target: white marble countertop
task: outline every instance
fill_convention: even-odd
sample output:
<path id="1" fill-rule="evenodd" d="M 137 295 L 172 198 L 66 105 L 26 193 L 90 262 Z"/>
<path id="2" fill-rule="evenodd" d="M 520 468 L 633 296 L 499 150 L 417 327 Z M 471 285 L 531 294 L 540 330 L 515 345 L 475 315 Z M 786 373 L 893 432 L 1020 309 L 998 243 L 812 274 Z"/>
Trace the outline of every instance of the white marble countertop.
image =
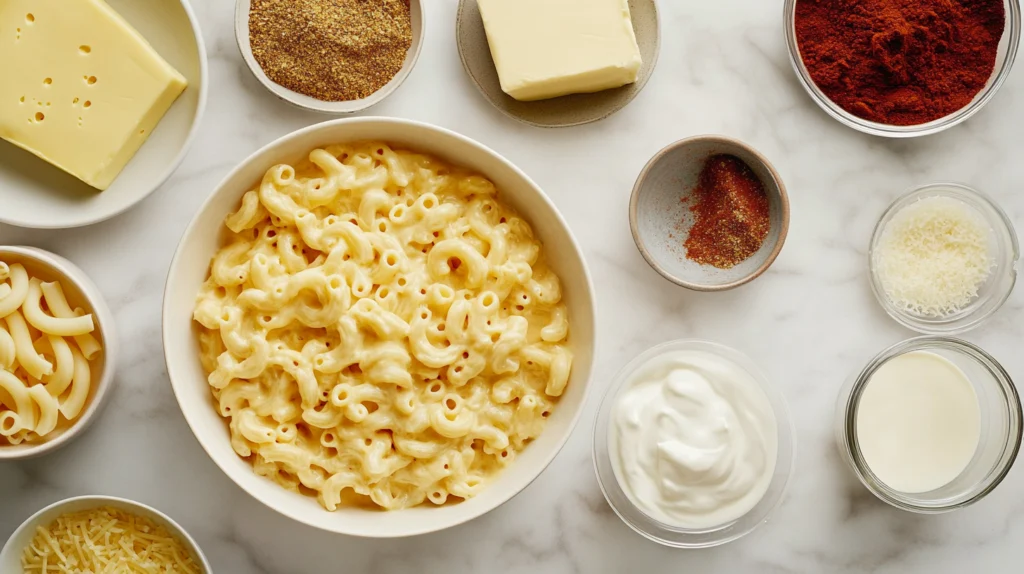
<path id="1" fill-rule="evenodd" d="M 59 453 L 29 462 L 0 464 L 0 542 L 28 515 L 56 499 L 87 493 L 119 495 L 148 503 L 170 514 L 195 536 L 219 574 L 357 572 L 507 572 L 511 573 L 612 572 L 1018 572 L 1024 557 L 1024 480 L 1020 464 L 994 493 L 971 508 L 943 516 L 919 517 L 888 508 L 863 489 L 840 462 L 832 438 L 833 405 L 842 382 L 883 347 L 912 335 L 885 316 L 872 297 L 867 280 L 866 249 L 872 227 L 886 204 L 907 187 L 935 180 L 959 180 L 993 194 L 1019 226 L 1024 227 L 1024 194 L 1020 194 L 1024 148 L 1024 70 L 1019 66 L 990 105 L 970 121 L 939 136 L 899 143 L 861 135 L 829 119 L 802 90 L 791 69 L 781 31 L 781 0 L 662 1 L 663 43 L 659 65 L 649 85 L 629 107 L 603 122 L 559 131 L 525 127 L 497 113 L 477 92 L 462 70 L 453 38 L 456 1 L 427 0 L 427 39 L 418 65 L 401 89 L 369 113 L 418 119 L 453 129 L 491 146 L 530 174 L 555 201 L 583 246 L 597 288 L 599 345 L 592 398 L 569 444 L 543 475 L 515 499 L 484 517 L 445 532 L 403 540 L 375 541 L 332 535 L 297 524 L 250 498 L 215 467 L 194 439 L 180 413 L 167 381 L 160 341 L 160 303 L 166 271 L 181 233 L 199 205 L 233 165 L 273 138 L 326 118 L 289 108 L 265 91 L 243 66 L 232 33 L 233 1 L 193 0 L 209 50 L 211 90 L 208 110 L 195 147 L 170 182 L 136 209 L 105 223 L 77 231 L 32 231 L 0 226 L 0 243 L 37 245 L 71 258 L 95 279 L 116 314 L 123 349 L 112 403 L 89 433 Z M 610 510 L 599 491 L 591 461 L 592 424 L 607 377 L 634 355 L 659 341 L 696 336 L 729 344 L 749 354 L 785 392 L 794 415 L 798 445 L 795 472 L 782 506 L 767 525 L 739 542 L 709 551 L 669 551 L 635 535 Z M 702 295 L 673 286 L 649 268 L 632 244 L 627 221 L 628 196 L 635 178 L 649 156 L 671 141 L 699 133 L 721 133 L 751 142 L 774 162 L 788 186 L 792 205 L 791 233 L 780 258 L 764 277 L 732 292 Z M 990 351 L 1014 375 L 1024 378 L 1024 289 L 1019 289 L 993 319 L 965 337 Z"/>

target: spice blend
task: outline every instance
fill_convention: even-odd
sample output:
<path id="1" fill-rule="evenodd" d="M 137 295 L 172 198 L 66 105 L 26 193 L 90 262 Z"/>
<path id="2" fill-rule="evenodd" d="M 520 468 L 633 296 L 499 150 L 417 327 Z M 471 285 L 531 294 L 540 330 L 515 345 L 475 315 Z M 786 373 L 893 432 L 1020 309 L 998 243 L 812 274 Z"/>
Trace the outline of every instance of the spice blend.
<path id="1" fill-rule="evenodd" d="M 870 121 L 892 125 L 916 125 L 942 118 L 967 106 L 984 87 L 993 73 L 1000 40 L 1005 28 L 1005 10 L 1003 0 L 798 0 L 795 13 L 795 32 L 802 59 L 812 79 L 827 97 L 849 113 Z"/>
<path id="2" fill-rule="evenodd" d="M 730 155 L 715 155 L 708 159 L 699 176 L 698 184 L 690 198 L 684 198 L 684 202 L 690 201 L 690 210 L 694 215 L 695 221 L 684 244 L 687 258 L 698 263 L 724 269 L 731 268 L 748 258 L 759 250 L 767 237 L 770 227 L 769 201 L 763 185 L 748 165 L 738 158 Z"/>
<path id="3" fill-rule="evenodd" d="M 389 82 L 401 69 L 412 42 L 411 16 L 408 0 L 252 0 L 249 20 L 250 42 L 254 57 L 270 80 L 286 88 L 322 101 L 347 101 L 368 97 Z"/>

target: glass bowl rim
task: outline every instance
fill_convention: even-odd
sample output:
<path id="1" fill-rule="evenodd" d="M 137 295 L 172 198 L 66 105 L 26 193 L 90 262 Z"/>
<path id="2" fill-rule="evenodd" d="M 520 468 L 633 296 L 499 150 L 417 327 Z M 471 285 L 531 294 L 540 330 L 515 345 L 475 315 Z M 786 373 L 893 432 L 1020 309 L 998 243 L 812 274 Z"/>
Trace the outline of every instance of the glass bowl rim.
<path id="1" fill-rule="evenodd" d="M 1021 256 L 1019 242 L 1012 220 L 991 196 L 965 184 L 947 181 L 930 183 L 913 187 L 897 196 L 886 208 L 874 226 L 867 253 L 869 276 L 872 291 L 878 303 L 889 316 L 903 326 L 925 335 L 959 335 L 978 327 L 998 311 L 1011 295 L 1016 282 L 1017 266 Z M 998 219 L 1003 229 L 996 230 L 999 242 L 1006 239 L 997 231 L 1003 231 L 1009 239 L 1007 248 L 1010 259 L 1006 270 L 1010 279 L 1005 292 L 989 295 L 997 303 L 983 313 L 978 313 L 978 308 L 966 315 L 947 321 L 924 322 L 919 318 L 901 310 L 890 302 L 881 285 L 874 260 L 874 253 L 883 231 L 894 215 L 906 206 L 907 200 L 934 191 L 950 190 L 968 196 L 989 208 L 998 216 L 994 218 L 985 213 L 979 214 L 991 225 Z M 950 328 L 942 328 L 946 325 L 954 325 L 962 321 L 964 323 Z"/>
<path id="2" fill-rule="evenodd" d="M 665 341 L 648 348 L 635 356 L 614 374 L 600 401 L 599 408 L 593 427 L 592 458 L 600 489 L 607 503 L 624 524 L 640 535 L 663 546 L 682 549 L 694 549 L 715 547 L 743 538 L 770 520 L 782 504 L 794 471 L 797 454 L 796 429 L 783 391 L 771 383 L 758 366 L 749 356 L 729 346 L 709 340 L 694 338 L 683 338 Z M 686 540 L 690 537 L 705 537 L 728 531 L 729 527 L 748 517 L 749 513 L 727 524 L 707 530 L 684 529 L 671 526 L 652 517 L 633 503 L 620 484 L 612 466 L 609 440 L 610 416 L 614 401 L 633 373 L 652 359 L 674 349 L 689 349 L 707 351 L 734 362 L 750 374 L 769 402 L 775 417 L 779 444 L 773 476 L 763 499 L 773 498 L 764 509 L 764 515 L 748 527 L 708 540 Z M 616 488 L 628 504 L 628 508 L 620 509 L 613 501 L 608 491 Z M 601 467 L 601 459 L 607 459 L 608 469 L 604 472 Z M 784 451 L 788 451 L 788 461 L 784 457 Z"/>
<path id="3" fill-rule="evenodd" d="M 824 94 L 811 77 L 801 58 L 795 28 L 796 5 L 801 0 L 785 0 L 783 7 L 784 29 L 790 62 L 801 84 L 818 106 L 834 119 L 846 126 L 870 135 L 889 138 L 913 138 L 939 133 L 962 123 L 980 111 L 996 94 L 1008 78 L 1017 54 L 1021 36 L 1021 11 L 1020 0 L 1002 0 L 1007 10 L 1004 34 L 1009 33 L 1007 48 L 1001 63 L 997 61 L 988 85 L 981 90 L 968 105 L 948 115 L 926 123 L 907 126 L 893 125 L 869 121 L 847 112 Z"/>
<path id="4" fill-rule="evenodd" d="M 870 492 L 881 500 L 897 508 L 920 514 L 940 514 L 969 506 L 982 499 L 1000 485 L 1014 465 L 1024 437 L 1024 414 L 1018 392 L 1011 376 L 997 360 L 978 346 L 960 339 L 945 336 L 925 335 L 904 340 L 887 347 L 872 358 L 855 376 L 852 386 L 840 398 L 846 401 L 842 411 L 843 421 L 841 433 L 843 445 L 857 479 Z M 922 505 L 909 502 L 906 495 L 890 488 L 875 476 L 867 464 L 857 444 L 855 422 L 859 400 L 872 375 L 885 363 L 894 358 L 910 352 L 929 349 L 939 347 L 960 353 L 985 368 L 1000 387 L 1006 400 L 1006 405 L 1011 415 L 1016 414 L 1017 424 L 1016 433 L 1008 432 L 1003 454 L 1010 450 L 1009 457 L 997 467 L 974 488 L 968 497 L 942 505 Z"/>

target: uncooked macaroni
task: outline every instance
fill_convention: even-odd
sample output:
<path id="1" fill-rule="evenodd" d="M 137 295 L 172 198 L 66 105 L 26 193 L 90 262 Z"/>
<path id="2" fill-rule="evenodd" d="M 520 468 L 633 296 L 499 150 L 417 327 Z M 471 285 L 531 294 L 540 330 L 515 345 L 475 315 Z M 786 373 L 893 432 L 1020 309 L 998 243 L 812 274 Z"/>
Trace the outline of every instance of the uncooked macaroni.
<path id="1" fill-rule="evenodd" d="M 541 245 L 526 222 L 499 201 L 492 182 L 428 156 L 393 149 L 379 142 L 315 149 L 299 164 L 273 166 L 225 223 L 234 235 L 215 256 L 195 308 L 203 364 L 221 415 L 229 420 L 231 443 L 237 454 L 251 461 L 257 473 L 297 492 L 314 493 L 328 510 L 367 499 L 388 510 L 475 496 L 540 431 L 568 380 L 572 356 L 567 348 L 568 320 L 557 276 L 545 265 Z"/>
<path id="2" fill-rule="evenodd" d="M 77 419 L 85 407 L 92 383 L 91 361 L 101 352 L 100 344 L 91 333 L 95 330 L 93 316 L 80 309 L 71 309 L 58 282 L 45 282 L 29 275 L 24 266 L 0 261 L 0 446 L 41 441 L 62 425 Z"/>

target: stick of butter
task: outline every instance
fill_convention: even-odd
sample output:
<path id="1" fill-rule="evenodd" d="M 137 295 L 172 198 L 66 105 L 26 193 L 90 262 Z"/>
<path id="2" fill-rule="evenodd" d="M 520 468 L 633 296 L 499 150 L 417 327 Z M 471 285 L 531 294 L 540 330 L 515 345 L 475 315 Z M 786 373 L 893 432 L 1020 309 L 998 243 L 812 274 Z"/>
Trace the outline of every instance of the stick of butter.
<path id="1" fill-rule="evenodd" d="M 2 0 L 0 8 L 0 136 L 101 190 L 106 189 L 132 158 L 187 84 L 186 79 L 158 55 L 145 39 L 102 0 Z"/>
<path id="2" fill-rule="evenodd" d="M 545 99 L 576 93 L 589 93 L 622 86 L 636 81 L 642 60 L 633 30 L 627 0 L 477 0 L 491 51 L 503 91 L 517 100 L 526 101 Z"/>

